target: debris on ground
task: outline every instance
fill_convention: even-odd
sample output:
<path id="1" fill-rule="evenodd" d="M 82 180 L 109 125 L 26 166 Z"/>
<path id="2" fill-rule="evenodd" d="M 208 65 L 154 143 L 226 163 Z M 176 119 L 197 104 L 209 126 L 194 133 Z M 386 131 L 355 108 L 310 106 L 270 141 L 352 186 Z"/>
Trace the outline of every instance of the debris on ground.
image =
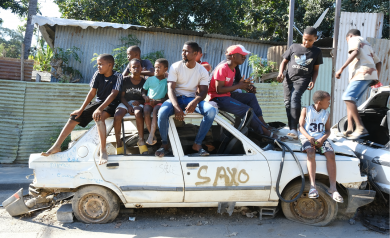
<path id="1" fill-rule="evenodd" d="M 129 221 L 135 221 L 136 219 L 136 217 L 129 217 Z"/>
<path id="2" fill-rule="evenodd" d="M 116 227 L 113 227 L 117 229 L 118 227 L 119 229 L 122 224 L 121 222 L 118 222 L 115 226 Z"/>
<path id="3" fill-rule="evenodd" d="M 233 233 L 226 235 L 226 237 L 230 237 L 235 236 L 239 233 L 237 232 L 233 232 Z"/>
<path id="4" fill-rule="evenodd" d="M 257 215 L 256 217 L 257 211 L 255 211 L 251 212 L 245 213 L 246 217 L 250 218 L 257 217 Z"/>

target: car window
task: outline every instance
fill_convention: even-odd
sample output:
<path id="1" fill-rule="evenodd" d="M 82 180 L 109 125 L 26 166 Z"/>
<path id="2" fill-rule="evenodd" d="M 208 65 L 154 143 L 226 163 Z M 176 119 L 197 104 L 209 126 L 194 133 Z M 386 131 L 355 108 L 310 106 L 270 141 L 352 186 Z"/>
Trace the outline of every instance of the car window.
<path id="1" fill-rule="evenodd" d="M 215 120 L 212 126 L 206 135 L 205 139 L 203 140 L 202 147 L 212 155 L 244 155 L 245 153 L 243 145 L 241 141 L 237 137 L 233 135 L 225 129 L 219 124 Z M 178 121 L 174 120 L 176 128 L 184 154 L 185 155 L 191 155 L 197 153 L 191 148 L 194 142 L 199 129 L 202 118 L 191 118 L 185 117 L 184 121 Z"/>
<path id="2" fill-rule="evenodd" d="M 125 131 L 126 153 L 128 155 L 140 155 L 140 150 L 137 144 L 139 138 L 135 120 L 131 120 L 129 121 L 125 121 L 124 124 Z M 107 150 L 110 155 L 116 155 L 116 148 L 117 146 L 114 127 L 109 134 L 107 138 Z M 155 152 L 162 146 L 161 140 L 161 136 L 157 127 L 155 134 L 157 142 L 153 145 L 146 145 L 148 150 L 148 154 L 143 156 L 154 156 Z M 144 133 L 145 143 L 149 135 L 149 133 L 145 125 Z M 123 137 L 122 130 L 121 128 L 120 137 L 123 143 Z M 166 156 L 172 156 L 172 152 L 171 152 Z"/>

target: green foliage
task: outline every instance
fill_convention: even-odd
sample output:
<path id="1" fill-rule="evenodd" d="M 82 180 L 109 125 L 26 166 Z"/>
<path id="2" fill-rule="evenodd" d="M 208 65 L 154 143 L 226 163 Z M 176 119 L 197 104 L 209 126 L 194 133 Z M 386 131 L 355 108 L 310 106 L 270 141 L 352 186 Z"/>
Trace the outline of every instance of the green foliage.
<path id="1" fill-rule="evenodd" d="M 5 10 L 11 10 L 11 12 L 17 14 L 21 16 L 22 15 L 27 14 L 28 8 L 28 0 L 17 1 L 13 0 L 0 0 L 0 8 L 4 9 Z M 4 22 L 3 21 L 0 17 L 0 23 Z"/>
<path id="2" fill-rule="evenodd" d="M 23 40 L 23 34 L 20 32 L 11 29 L 5 28 L 0 26 L 0 55 L 1 57 L 20 58 L 21 56 L 21 48 Z"/>
<path id="3" fill-rule="evenodd" d="M 261 79 L 262 75 L 273 72 L 276 72 L 277 70 L 276 62 L 270 61 L 265 60 L 267 59 L 263 59 L 257 55 L 251 55 L 248 61 L 250 65 L 252 68 L 252 72 L 250 76 L 254 77 L 255 80 Z"/>
<path id="4" fill-rule="evenodd" d="M 131 34 L 130 33 L 127 37 L 123 37 L 120 39 L 121 43 L 122 44 L 117 46 L 118 48 L 113 49 L 112 55 L 113 55 L 115 61 L 114 70 L 118 72 L 119 72 L 123 71 L 126 66 L 128 62 L 127 55 L 127 49 L 129 46 L 142 44 L 141 43 L 141 41 Z M 91 63 L 95 63 L 94 67 L 97 67 L 97 57 L 100 55 L 94 52 L 93 56 L 95 56 L 91 59 Z"/>
<path id="5" fill-rule="evenodd" d="M 41 71 L 50 71 L 51 67 L 50 62 L 53 56 L 53 51 L 45 42 L 43 38 L 41 38 L 39 42 L 39 46 L 37 47 L 37 51 L 34 57 L 32 54 L 30 58 L 34 59 L 34 70 Z"/>
<path id="6" fill-rule="evenodd" d="M 152 52 L 142 56 L 142 57 L 140 58 L 149 60 L 152 64 L 154 66 L 155 61 L 160 58 L 164 58 L 164 51 L 162 50 L 160 51 L 158 51 Z"/>
<path id="7" fill-rule="evenodd" d="M 52 75 L 59 80 L 59 82 L 63 83 L 67 83 L 72 82 L 72 79 L 83 78 L 81 72 L 77 70 L 72 67 L 68 66 L 69 62 L 69 61 L 72 57 L 75 61 L 81 63 L 80 57 L 78 55 L 78 51 L 82 54 L 81 50 L 77 47 L 73 46 L 73 47 L 65 50 L 61 48 L 57 47 L 54 51 L 54 55 L 50 63 L 55 70 L 54 74 L 52 71 Z"/>
<path id="8" fill-rule="evenodd" d="M 342 11 L 355 12 L 380 13 L 379 12 L 385 13 L 384 14 L 383 29 L 382 33 L 382 37 L 388 39 L 389 39 L 390 34 L 389 29 L 389 9 L 390 5 L 388 0 L 343 0 L 342 3 Z"/>

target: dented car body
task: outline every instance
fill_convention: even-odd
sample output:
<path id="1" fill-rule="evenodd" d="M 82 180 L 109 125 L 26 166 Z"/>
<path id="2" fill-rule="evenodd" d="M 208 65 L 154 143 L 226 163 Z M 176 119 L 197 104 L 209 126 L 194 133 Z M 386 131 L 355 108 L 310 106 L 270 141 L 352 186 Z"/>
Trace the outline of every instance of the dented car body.
<path id="1" fill-rule="evenodd" d="M 247 132 L 243 133 L 235 128 L 230 121 L 221 116 L 216 116 L 212 127 L 206 138 L 216 148 L 215 152 L 203 157 L 192 154 L 190 147 L 196 134 L 201 115 L 186 115 L 184 123 L 178 123 L 170 116 L 169 137 L 172 153 L 162 158 L 151 155 L 130 154 L 120 155 L 109 155 L 108 165 L 98 165 L 99 157 L 99 138 L 96 125 L 75 142 L 68 150 L 46 157 L 36 154 L 30 154 L 29 167 L 35 170 L 34 182 L 30 185 L 37 191 L 48 193 L 76 192 L 73 201 L 73 209 L 76 217 L 85 222 L 100 223 L 111 222 L 116 216 L 121 203 L 127 208 L 175 207 L 217 207 L 224 203 L 229 203 L 238 206 L 277 207 L 280 201 L 276 191 L 276 183 L 282 157 L 282 151 L 277 149 L 265 151 L 263 140 Z M 307 197 L 309 186 L 306 182 L 305 191 L 296 202 L 282 205 L 283 212 L 288 219 L 308 224 L 322 226 L 331 222 L 337 214 L 338 205 L 324 192 L 327 188 L 328 180 L 325 157 L 318 154 L 316 158 L 318 187 L 322 187 L 319 199 L 311 199 Z M 349 198 L 356 202 L 348 202 L 348 212 L 355 212 L 358 206 L 365 205 L 373 200 L 375 192 L 367 190 L 361 195 L 368 177 L 360 173 L 360 161 L 349 151 L 335 143 L 337 170 L 337 183 L 347 189 Z M 283 197 L 290 199 L 298 195 L 300 184 L 300 173 L 292 155 L 287 153 L 285 157 L 284 169 L 280 180 L 279 189 Z M 308 175 L 306 164 L 306 154 L 299 152 L 299 142 L 288 143 L 298 159 L 306 176 Z M 134 116 L 127 115 L 124 119 L 127 128 L 135 124 Z M 107 135 L 112 130 L 113 118 L 106 119 Z M 283 128 L 278 134 L 284 134 Z"/>

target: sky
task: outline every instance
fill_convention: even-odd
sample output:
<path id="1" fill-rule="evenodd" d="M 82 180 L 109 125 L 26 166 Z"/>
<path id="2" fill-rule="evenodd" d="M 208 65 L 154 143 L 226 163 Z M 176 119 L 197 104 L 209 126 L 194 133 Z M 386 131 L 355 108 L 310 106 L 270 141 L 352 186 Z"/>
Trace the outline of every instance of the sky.
<path id="1" fill-rule="evenodd" d="M 3 21 L 2 27 L 8 28 L 16 30 L 18 26 L 23 24 L 20 18 L 15 14 L 14 14 L 9 10 L 0 9 L 0 14 Z M 61 13 L 59 11 L 58 5 L 52 0 L 38 0 L 38 2 L 40 6 L 40 10 L 42 14 L 42 16 L 53 17 L 61 17 Z"/>

